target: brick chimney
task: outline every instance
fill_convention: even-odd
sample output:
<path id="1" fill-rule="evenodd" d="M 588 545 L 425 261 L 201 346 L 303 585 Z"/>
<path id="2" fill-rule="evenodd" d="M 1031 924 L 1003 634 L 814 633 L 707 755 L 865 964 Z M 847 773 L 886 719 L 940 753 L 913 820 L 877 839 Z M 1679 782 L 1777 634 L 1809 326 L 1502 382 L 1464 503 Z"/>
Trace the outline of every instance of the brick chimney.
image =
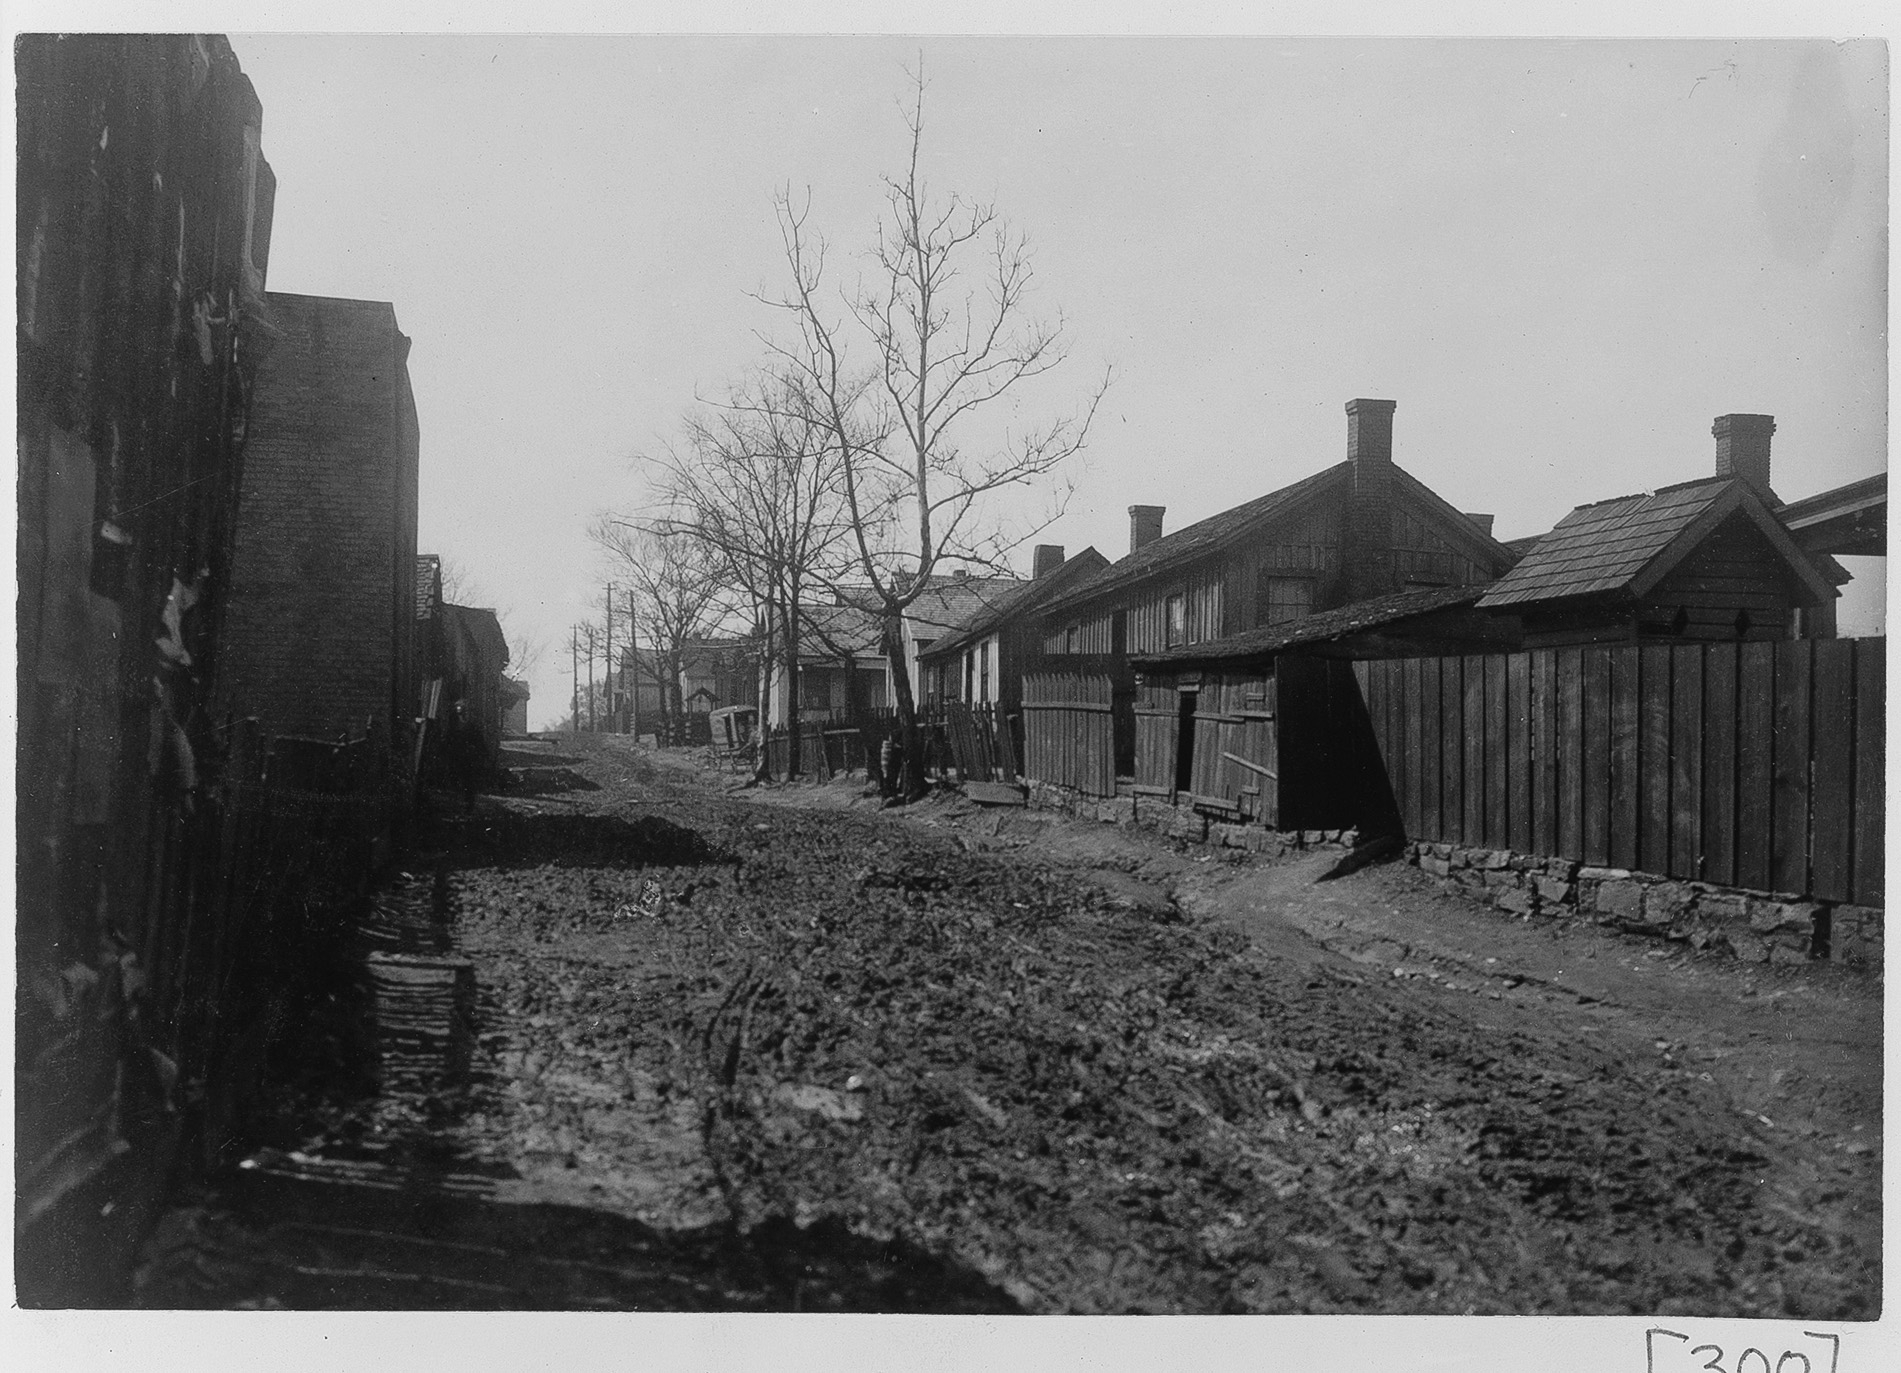
<path id="1" fill-rule="evenodd" d="M 1747 480 L 1762 493 L 1770 492 L 1770 454 L 1771 438 L 1776 428 L 1773 416 L 1756 414 L 1726 414 L 1715 419 L 1711 432 L 1717 441 L 1715 471 L 1717 476 L 1738 476 Z"/>
<path id="2" fill-rule="evenodd" d="M 1136 505 L 1128 507 L 1130 519 L 1130 552 L 1133 553 L 1162 536 L 1165 506 Z"/>
<path id="3" fill-rule="evenodd" d="M 1350 480 L 1342 553 L 1342 590 L 1347 603 L 1385 594 L 1398 589 L 1393 550 L 1393 502 L 1392 425 L 1396 402 L 1390 400 L 1358 398 L 1346 402 Z"/>
<path id="4" fill-rule="evenodd" d="M 1034 547 L 1033 558 L 1033 579 L 1040 579 L 1059 568 L 1065 562 L 1065 550 L 1063 545 L 1039 544 Z"/>
<path id="5" fill-rule="evenodd" d="M 1492 535 L 1496 515 L 1489 513 L 1482 513 L 1464 512 L 1467 519 L 1475 524 L 1488 536 Z"/>

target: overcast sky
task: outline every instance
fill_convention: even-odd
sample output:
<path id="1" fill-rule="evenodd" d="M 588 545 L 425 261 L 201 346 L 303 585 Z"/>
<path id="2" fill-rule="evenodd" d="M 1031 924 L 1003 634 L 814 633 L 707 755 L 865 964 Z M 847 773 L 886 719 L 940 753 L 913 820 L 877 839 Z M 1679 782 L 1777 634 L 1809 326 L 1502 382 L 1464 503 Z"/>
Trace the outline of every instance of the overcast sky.
<path id="1" fill-rule="evenodd" d="M 1501 538 L 1543 531 L 1574 505 L 1708 474 L 1713 416 L 1733 411 L 1775 414 L 1775 488 L 1792 499 L 1886 468 L 1887 53 L 1880 42 L 1201 38 L 330 37 L 233 35 L 232 42 L 264 105 L 264 150 L 279 177 L 268 284 L 285 291 L 390 300 L 407 335 L 422 432 L 421 546 L 461 564 L 516 637 L 543 641 L 530 717 L 539 726 L 567 709 L 567 627 L 599 605 L 603 570 L 584 533 L 595 511 L 641 504 L 633 457 L 677 434 L 683 411 L 761 357 L 755 331 L 772 323 L 747 294 L 780 280 L 774 190 L 794 186 L 848 267 L 875 229 L 880 175 L 901 165 L 906 67 L 922 55 L 928 82 L 925 166 L 932 187 L 993 200 L 1034 246 L 1038 311 L 1067 319 L 1072 359 L 1026 401 L 1039 414 L 1076 404 L 1105 364 L 1116 370 L 1065 517 L 1042 538 L 1123 556 L 1129 504 L 1164 504 L 1170 531 L 1340 460 L 1350 397 L 1395 399 L 1395 460 L 1463 510 L 1495 512 Z M 1877 596 L 1848 607 L 1849 628 L 1874 628 Z"/>

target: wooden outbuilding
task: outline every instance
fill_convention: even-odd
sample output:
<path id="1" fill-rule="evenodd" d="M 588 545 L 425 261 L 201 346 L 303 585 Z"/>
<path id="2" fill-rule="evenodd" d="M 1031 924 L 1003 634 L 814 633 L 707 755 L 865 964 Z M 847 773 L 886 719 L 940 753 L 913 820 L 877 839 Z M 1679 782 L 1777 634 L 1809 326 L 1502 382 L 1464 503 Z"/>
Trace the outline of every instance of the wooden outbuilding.
<path id="1" fill-rule="evenodd" d="M 1221 641 L 1130 659 L 1135 673 L 1134 791 L 1190 805 L 1225 818 L 1284 830 L 1391 827 L 1393 807 L 1351 660 L 1428 653 L 1499 651 L 1516 646 L 1516 623 L 1475 609 L 1482 587 L 1406 591 Z"/>

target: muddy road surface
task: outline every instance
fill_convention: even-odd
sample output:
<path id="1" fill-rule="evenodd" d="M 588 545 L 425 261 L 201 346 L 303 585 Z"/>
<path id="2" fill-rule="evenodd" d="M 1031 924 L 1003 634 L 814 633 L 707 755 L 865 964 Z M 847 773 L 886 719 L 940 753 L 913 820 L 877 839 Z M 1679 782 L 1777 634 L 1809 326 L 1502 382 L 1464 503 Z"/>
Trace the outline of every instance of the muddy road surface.
<path id="1" fill-rule="evenodd" d="M 1230 861 L 1118 828 L 942 799 L 883 813 L 846 783 L 747 790 L 688 754 L 642 753 L 614 739 L 517 746 L 512 788 L 443 823 L 438 847 L 380 898 L 403 976 L 450 986 L 434 961 L 466 967 L 460 1077 L 383 1071 L 380 1090 L 286 1093 L 273 1134 L 230 1178 L 173 1210 L 152 1246 L 139 1288 L 149 1305 L 1220 1313 L 1662 1314 L 1867 1319 L 1879 1314 L 1880 985 L 1873 977 L 1827 966 L 1752 968 L 1587 926 L 1520 922 L 1440 893 L 1417 871 L 1389 864 L 1316 885 L 1324 859 Z"/>

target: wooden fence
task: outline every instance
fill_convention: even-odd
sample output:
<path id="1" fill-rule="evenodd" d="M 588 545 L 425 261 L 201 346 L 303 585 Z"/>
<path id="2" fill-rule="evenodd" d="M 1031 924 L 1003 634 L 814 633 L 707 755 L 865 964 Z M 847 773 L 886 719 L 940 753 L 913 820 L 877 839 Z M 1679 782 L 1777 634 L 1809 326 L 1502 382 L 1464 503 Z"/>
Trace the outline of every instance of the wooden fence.
<path id="1" fill-rule="evenodd" d="M 1550 649 L 1507 655 L 1389 660 L 1354 664 L 1393 798 L 1406 832 L 1415 839 L 1506 849 L 1740 887 L 1869 905 L 1882 904 L 1885 755 L 1885 639 L 1672 646 L 1611 646 Z"/>
<path id="2" fill-rule="evenodd" d="M 918 720 L 926 774 L 945 774 L 954 769 L 961 781 L 1008 781 L 1020 775 L 1019 748 L 1012 721 L 993 705 L 970 706 L 960 703 L 932 703 L 918 708 Z M 799 756 L 801 776 L 825 782 L 837 774 L 868 770 L 868 763 L 876 764 L 883 741 L 900 737 L 896 710 L 884 709 L 852 714 L 836 714 L 800 723 Z M 774 780 L 785 780 L 791 743 L 783 727 L 768 730 L 766 742 L 768 773 Z"/>
<path id="3" fill-rule="evenodd" d="M 1067 787 L 1091 796 L 1108 797 L 1115 792 L 1114 679 L 1106 672 L 1040 669 L 1025 673 L 1023 683 L 1024 777 Z"/>

